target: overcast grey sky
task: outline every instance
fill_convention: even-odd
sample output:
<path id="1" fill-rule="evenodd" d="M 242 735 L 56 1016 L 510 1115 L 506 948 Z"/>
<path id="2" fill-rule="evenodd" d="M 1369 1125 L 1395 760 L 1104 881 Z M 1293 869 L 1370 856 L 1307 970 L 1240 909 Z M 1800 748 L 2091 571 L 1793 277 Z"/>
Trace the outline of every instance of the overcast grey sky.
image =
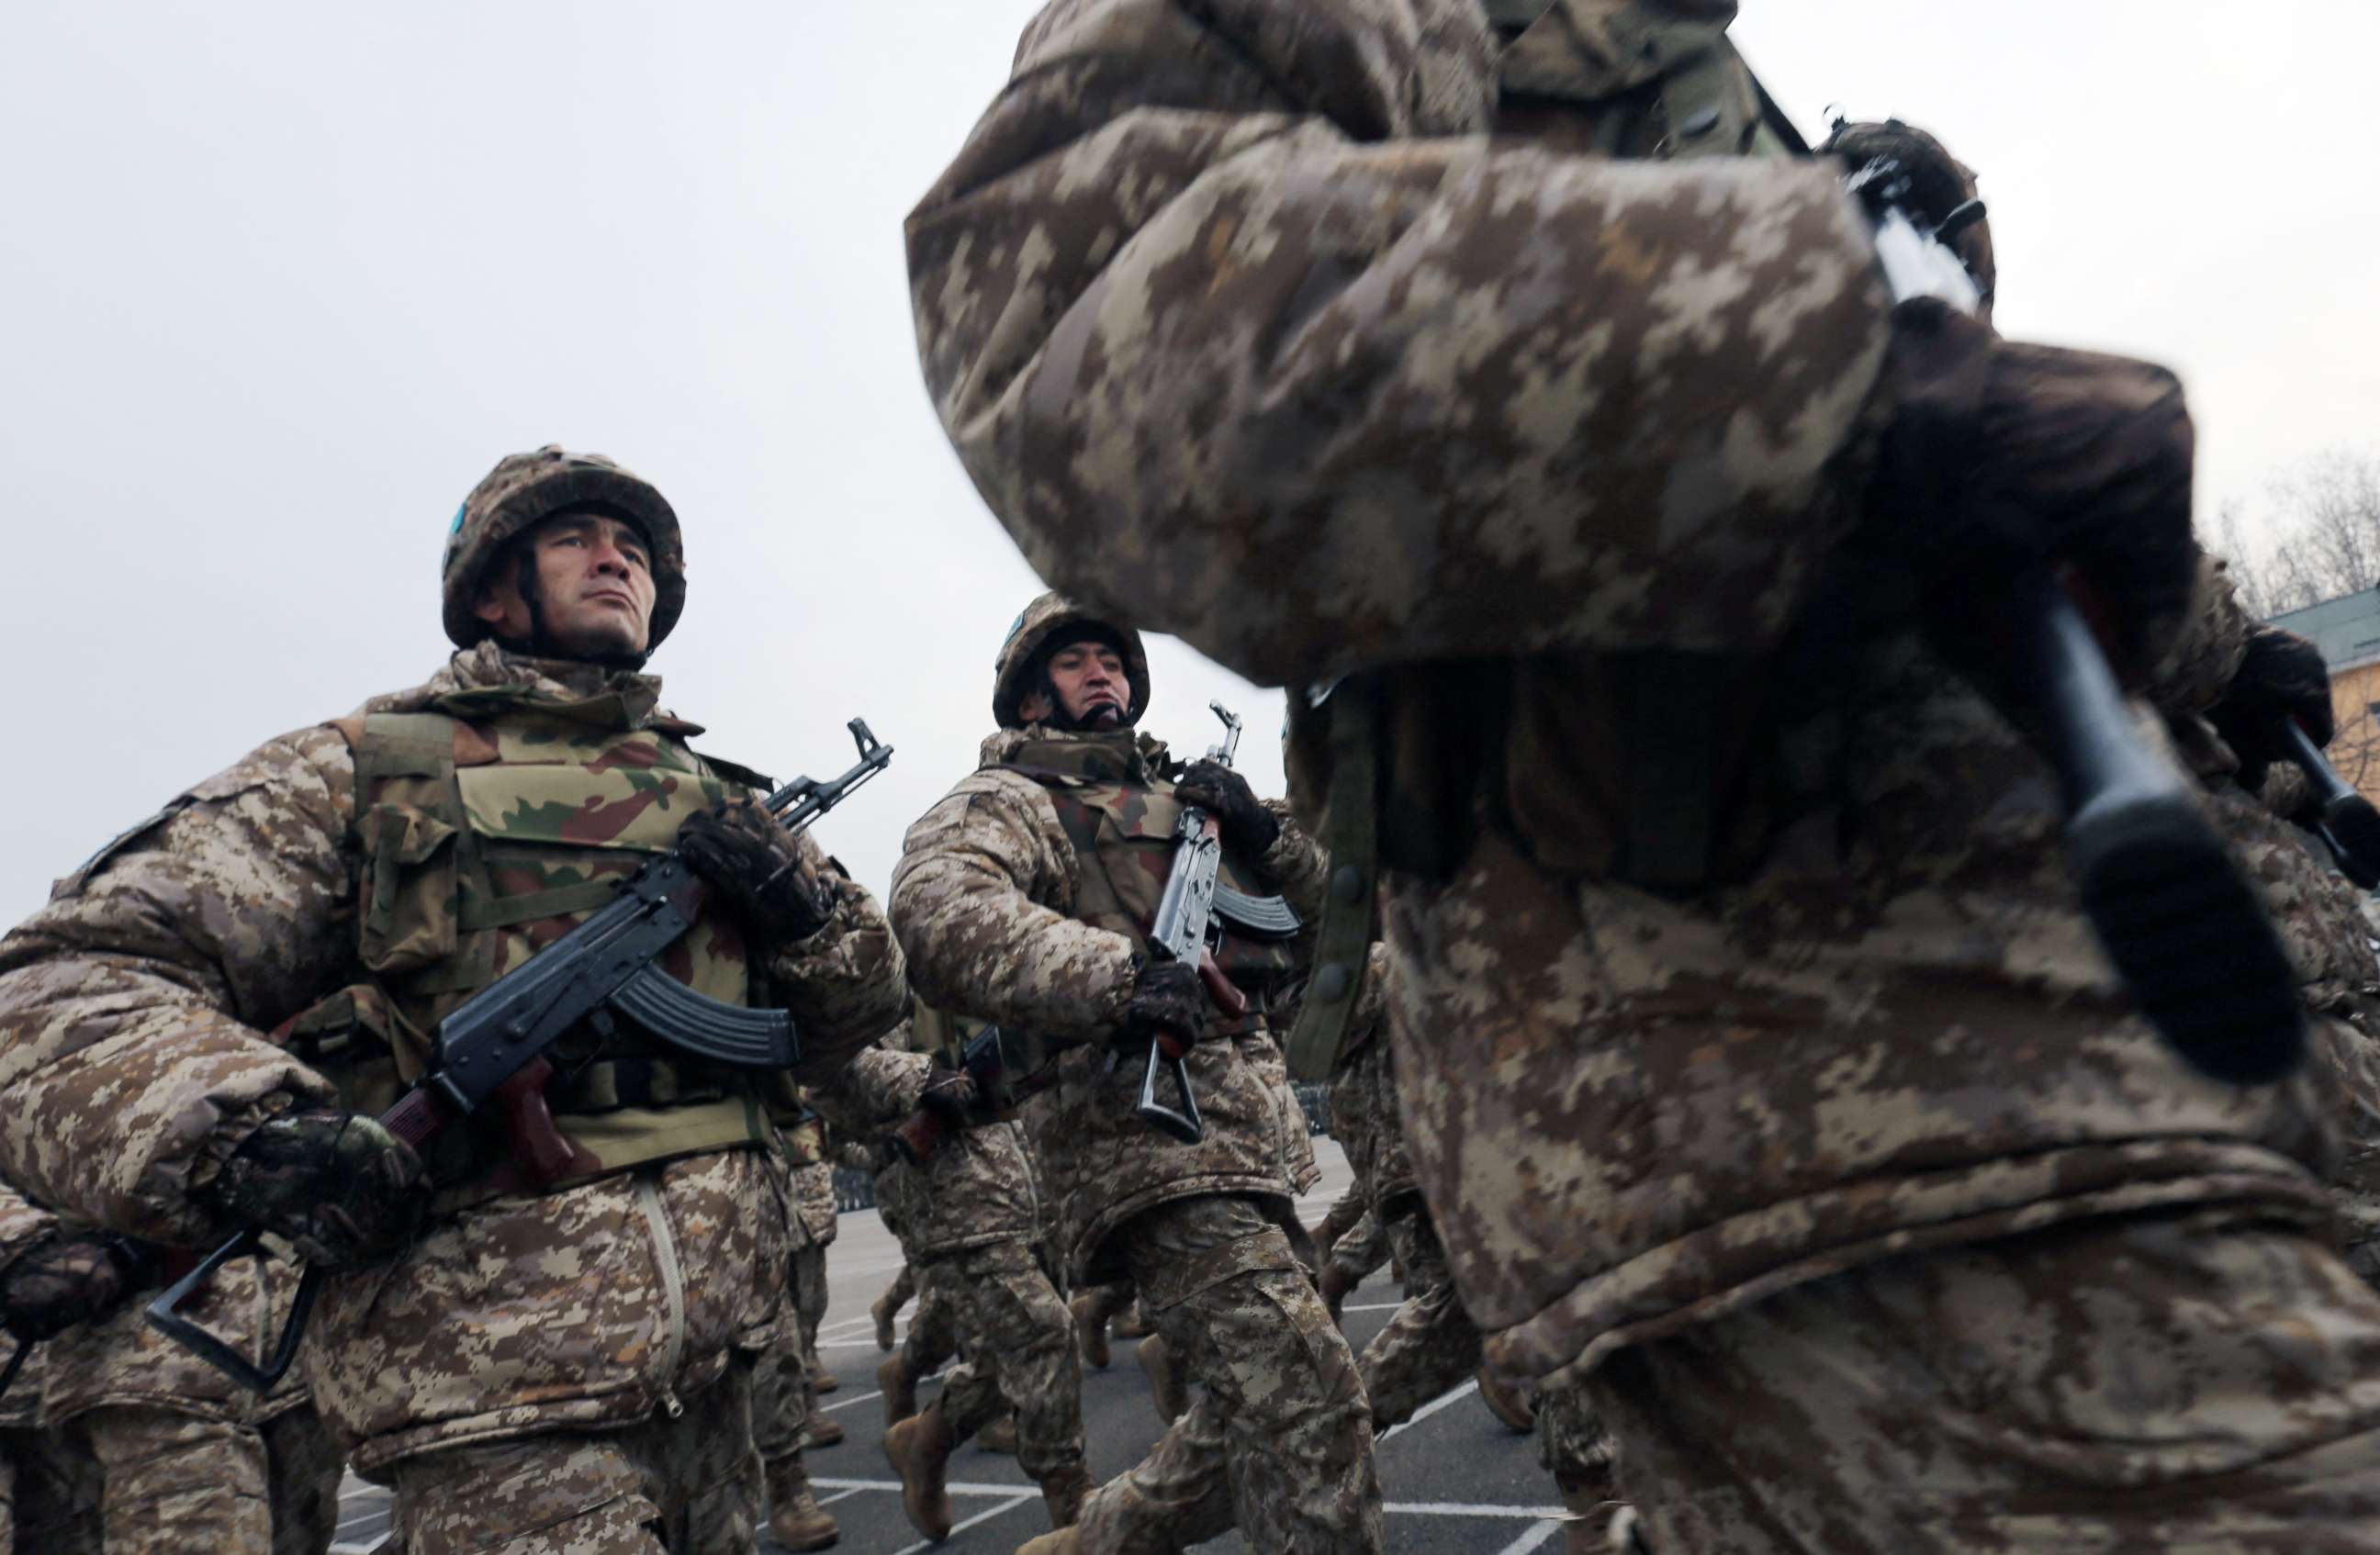
<path id="1" fill-rule="evenodd" d="M 10 529 L 20 722 L 0 796 L 0 921 L 16 918 L 100 841 L 265 738 L 419 681 L 443 659 L 434 589 L 441 539 L 457 500 L 500 453 L 550 440 L 612 453 L 657 482 L 686 520 L 692 569 L 687 619 L 656 661 L 675 708 L 713 727 L 707 748 L 782 774 L 846 765 L 843 719 L 860 712 L 900 750 L 891 773 L 821 827 L 820 838 L 880 891 L 906 825 L 974 763 L 999 636 L 1036 585 L 957 469 L 918 386 L 899 223 L 998 87 L 1032 0 L 739 4 L 429 0 L 400 6 L 15 0 L 0 9 L 0 501 Z M 2380 442 L 2380 303 L 2369 102 L 2380 11 L 2370 0 L 1748 0 L 1736 37 L 1779 100 L 1814 132 L 1828 103 L 1928 124 L 1984 174 L 2000 249 L 2005 331 L 2155 356 L 2187 374 L 2201 421 L 2203 514 L 2311 451 Z M 1245 765 L 1262 790 L 1277 789 L 1280 702 L 1162 643 L 1150 728 L 1182 746 L 1207 744 L 1216 694 L 1249 717 Z"/>

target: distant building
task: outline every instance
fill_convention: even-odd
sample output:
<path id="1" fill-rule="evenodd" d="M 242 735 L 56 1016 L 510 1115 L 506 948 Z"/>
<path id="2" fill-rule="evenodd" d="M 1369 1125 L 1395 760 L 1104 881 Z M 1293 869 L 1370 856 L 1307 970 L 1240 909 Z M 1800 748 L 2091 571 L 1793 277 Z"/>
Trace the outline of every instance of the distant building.
<path id="1" fill-rule="evenodd" d="M 2344 778 L 2380 803 L 2380 587 L 2340 597 L 2273 617 L 2273 623 L 2313 640 L 2323 653 L 2329 669 L 2338 733 L 2327 753 Z"/>

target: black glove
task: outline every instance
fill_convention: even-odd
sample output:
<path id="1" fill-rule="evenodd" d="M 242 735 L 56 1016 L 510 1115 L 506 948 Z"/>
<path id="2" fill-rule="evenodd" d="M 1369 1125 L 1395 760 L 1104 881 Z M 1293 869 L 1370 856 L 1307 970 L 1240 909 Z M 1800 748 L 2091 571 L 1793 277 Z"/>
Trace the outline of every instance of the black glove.
<path id="1" fill-rule="evenodd" d="M 1135 1046 L 1168 1036 L 1179 1047 L 1197 1041 L 1206 1028 L 1210 1002 L 1196 967 L 1176 961 L 1153 959 L 1143 962 L 1135 971 L 1130 997 L 1123 1017 L 1122 1039 Z"/>
<path id="2" fill-rule="evenodd" d="M 2271 625 L 2259 625 L 2251 632 L 2243 659 L 2209 717 L 2241 761 L 2238 780 L 2252 791 L 2260 790 L 2267 768 L 2289 758 L 2282 728 L 2285 720 L 2294 719 L 2317 747 L 2328 746 L 2336 732 L 2327 665 L 2320 650 L 2307 638 Z"/>
<path id="3" fill-rule="evenodd" d="M 54 1236 L 17 1258 L 0 1276 L 0 1322 L 13 1337 L 25 1344 L 42 1343 L 79 1323 L 103 1319 L 154 1277 L 153 1263 L 123 1239 L 99 1232 Z"/>
<path id="4" fill-rule="evenodd" d="M 1909 201 L 1925 225 L 1937 228 L 1955 211 L 1981 196 L 1975 174 L 1928 132 L 1893 118 L 1882 122 L 1840 123 L 1818 154 L 1840 157 L 1848 171 L 1855 172 L 1877 159 L 1890 159 L 1909 180 Z M 1996 259 L 1987 220 L 1978 218 L 1948 236 L 1949 244 L 1976 282 L 1987 313 L 1997 291 Z"/>
<path id="5" fill-rule="evenodd" d="M 1216 817 L 1226 850 L 1238 857 L 1253 861 L 1270 848 L 1279 836 L 1279 819 L 1260 802 L 1244 777 L 1218 760 L 1203 759 L 1185 767 L 1175 786 L 1176 797 L 1184 803 L 1205 809 Z"/>
<path id="6" fill-rule="evenodd" d="M 2054 561 L 2071 562 L 2104 609 L 2116 669 L 2135 681 L 2160 657 L 2190 606 L 2199 565 L 2191 522 L 2192 431 L 2179 383 L 2168 370 L 2128 358 L 2003 342 L 1985 324 L 1925 298 L 1896 307 L 1887 374 L 1895 406 L 1882 445 L 1864 540 L 1905 566 L 1927 592 L 1937 639 L 1966 669 L 1989 666 L 1993 585 Z"/>
<path id="7" fill-rule="evenodd" d="M 291 1241 L 310 1261 L 335 1270 L 396 1249 L 410 1238 L 428 1209 L 421 1165 L 414 1151 L 373 1117 L 329 1109 L 294 1113 L 267 1121 L 243 1143 L 202 1192 L 221 1212 Z"/>
<path id="8" fill-rule="evenodd" d="M 756 938 L 769 945 L 784 945 L 807 939 L 828 922 L 838 898 L 832 884 L 817 879 L 804 864 L 795 838 L 763 805 L 746 797 L 689 816 L 679 834 L 680 851 L 694 873 L 736 905 Z"/>
<path id="9" fill-rule="evenodd" d="M 967 1128 L 986 1119 L 982 1100 L 973 1078 L 964 1071 L 936 1067 L 918 1099 L 919 1107 L 938 1117 L 952 1128 Z"/>

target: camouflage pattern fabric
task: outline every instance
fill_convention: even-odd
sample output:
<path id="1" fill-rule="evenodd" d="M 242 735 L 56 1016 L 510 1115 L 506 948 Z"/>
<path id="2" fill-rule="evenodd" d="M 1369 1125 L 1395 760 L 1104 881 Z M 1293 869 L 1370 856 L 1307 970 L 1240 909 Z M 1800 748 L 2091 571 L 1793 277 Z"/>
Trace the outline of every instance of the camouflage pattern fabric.
<path id="1" fill-rule="evenodd" d="M 1156 1329 L 1197 1389 L 1189 1411 L 1172 1425 L 1144 1463 L 1096 1490 L 1085 1505 L 1082 1547 L 1107 1555 L 1172 1554 L 1237 1526 L 1250 1549 L 1305 1555 L 1380 1549 L 1383 1508 L 1374 1468 L 1368 1412 L 1353 1357 L 1312 1286 L 1294 1270 L 1285 1238 L 1261 1211 L 1244 1200 L 1209 1197 L 1165 1203 L 1128 1223 L 1120 1234 L 1136 1279 L 1164 1295 L 1155 1298 Z M 1183 1281 L 1184 1268 L 1202 1268 L 1211 1279 Z"/>
<path id="2" fill-rule="evenodd" d="M 920 1282 L 917 1308 L 897 1352 L 911 1378 L 921 1379 L 933 1375 L 960 1353 L 957 1316 L 950 1302 L 929 1284 Z"/>
<path id="3" fill-rule="evenodd" d="M 1482 1335 L 1461 1305 L 1444 1251 L 1425 1206 L 1410 1199 L 1388 1218 L 1407 1276 L 1409 1294 L 1358 1357 L 1358 1368 L 1370 1404 L 1375 1432 L 1405 1422 L 1423 1405 L 1471 1380 L 1482 1363 Z"/>
<path id="4" fill-rule="evenodd" d="M 795 1172 L 795 1189 L 797 1213 L 811 1244 L 822 1250 L 834 1241 L 839 1228 L 834 1189 L 833 1165 L 823 1159 Z"/>
<path id="5" fill-rule="evenodd" d="M 1128 994 L 1138 941 L 1122 927 L 1099 927 L 1073 917 L 1092 879 L 1131 881 L 1149 846 L 1118 836 L 1113 867 L 1080 856 L 1046 786 L 1005 765 L 1029 745 L 1047 755 L 1068 746 L 1140 790 L 1167 790 L 1162 745 L 1125 735 L 1062 735 L 1040 727 L 998 733 L 984 741 L 980 766 L 909 829 L 888 903 L 920 996 L 935 1006 L 1035 1033 L 1063 1051 L 1055 1064 L 1056 1083 L 1028 1103 L 1025 1114 L 1034 1155 L 1059 1222 L 1074 1283 L 1104 1284 L 1123 1272 L 1104 1247 L 1121 1222 L 1168 1199 L 1222 1192 L 1288 1198 L 1281 1157 L 1281 1116 L 1273 1095 L 1233 1042 L 1199 1042 L 1186 1061 L 1208 1128 L 1203 1143 L 1151 1148 L 1156 1136 L 1132 1115 L 1140 1076 L 1136 1064 L 1109 1062 Z M 1310 905 L 1319 881 L 1295 879 L 1292 844 L 1279 843 L 1250 870 Z"/>
<path id="6" fill-rule="evenodd" d="M 1018 1465 L 1038 1484 L 1084 1467 L 1080 1382 L 1071 1321 L 1065 1305 L 1040 1268 L 1028 1242 L 1011 1242 L 965 1249 L 920 1262 L 921 1300 L 946 1308 L 963 1361 L 947 1375 L 941 1396 L 945 1419 L 957 1440 L 965 1441 L 1008 1410 L 1015 1412 Z"/>
<path id="7" fill-rule="evenodd" d="M 1350 1291 L 1391 1261 L 1392 1252 L 1387 1222 L 1376 1210 L 1367 1206 L 1351 1227 L 1334 1245 L 1328 1264 L 1335 1271 L 1342 1288 Z"/>
<path id="8" fill-rule="evenodd" d="M 0 1555 L 103 1555 L 98 1511 L 100 1489 L 97 1468 L 87 1450 L 61 1432 L 0 1426 Z"/>
<path id="9" fill-rule="evenodd" d="M 54 1453 L 88 1465 L 87 1495 L 58 1547 L 148 1555 L 211 1555 L 226 1550 L 273 1551 L 273 1555 L 322 1555 L 335 1531 L 341 1463 L 310 1410 L 294 1412 L 261 1428 L 147 1407 L 108 1407 L 88 1413 L 55 1434 Z M 29 1552 L 53 1548 L 45 1542 L 28 1546 Z"/>
<path id="10" fill-rule="evenodd" d="M 1293 1196 L 1304 1196 L 1321 1176 L 1305 1109 L 1296 1095 L 1282 1048 L 1270 1030 L 1253 1032 L 1237 1040 L 1245 1060 L 1269 1091 L 1279 1116 L 1280 1148 L 1283 1174 Z"/>
<path id="11" fill-rule="evenodd" d="M 1613 1442 L 1581 1388 L 1564 1388 L 1540 1392 L 1535 1395 L 1540 1465 L 1553 1477 L 1568 1506 L 1576 1511 L 1616 1497 Z"/>
<path id="12" fill-rule="evenodd" d="M 1036 1240 L 1040 1229 L 1035 1182 L 1019 1126 L 1002 1123 L 946 1133 L 929 1161 L 915 1166 L 894 1151 L 876 1175 L 876 1199 L 911 1262 L 984 1246 Z M 859 1054 L 846 1066 L 827 1105 L 841 1128 L 868 1137 L 885 1136 L 911 1118 L 936 1067 L 930 1056 L 901 1050 L 890 1039 Z"/>
<path id="13" fill-rule="evenodd" d="M 49 907 L 0 943 L 0 1163 L 34 1195 L 106 1225 L 177 1246 L 206 1246 L 232 1232 L 190 1195 L 260 1119 L 292 1107 L 334 1104 L 337 1085 L 262 1034 L 358 979 L 363 862 L 352 842 L 358 782 L 349 740 L 325 726 L 273 741 L 182 797 L 59 886 Z M 756 1148 L 695 1153 L 548 1194 L 504 1194 L 450 1214 L 397 1260 L 334 1277 L 326 1286 L 304 1355 L 307 1381 L 341 1441 L 368 1471 L 450 1442 L 638 1422 L 721 1374 L 735 1337 L 772 1320 L 783 1289 L 793 1211 Z M 562 709 L 609 741 L 650 729 L 657 753 L 694 729 L 658 712 L 658 681 L 584 665 L 521 658 L 482 643 L 422 687 L 368 704 L 370 715 L 442 709 L 462 729 L 490 729 L 495 744 L 550 736 Z M 806 1049 L 800 1077 L 823 1081 L 857 1048 L 895 1023 L 906 1006 L 898 952 L 868 894 L 846 882 L 833 922 L 798 947 L 750 947 L 750 960 L 802 1026 Z M 528 850 L 544 814 L 513 805 L 478 822 Z M 658 798 L 603 824 L 608 843 L 635 835 L 661 805 Z M 726 922 L 698 952 L 729 961 Z M 414 981 L 398 1001 L 452 999 Z M 832 867 L 806 841 L 815 869 Z"/>
<path id="14" fill-rule="evenodd" d="M 810 1363 L 795 1323 L 780 1321 L 766 1340 L 751 1346 L 751 1433 L 755 1451 L 763 1465 L 775 1464 L 801 1454 L 817 1400 L 809 1385 Z"/>
<path id="15" fill-rule="evenodd" d="M 1587 1381 L 1588 1399 L 1619 1438 L 1621 1485 L 1645 1518 L 1651 1548 L 1732 1555 L 1824 1549 L 1833 1555 L 2159 1549 L 2210 1555 L 2380 1549 L 2380 1299 L 2313 1238 L 2219 1211 L 2185 1211 L 2069 1224 L 1980 1245 L 1870 1263 L 1618 1356 Z"/>
<path id="16" fill-rule="evenodd" d="M 394 1469 L 404 1555 L 660 1555 L 663 1552 L 742 1555 L 757 1549 L 756 1530 L 763 1513 L 759 1464 L 748 1429 L 750 1393 L 747 1365 L 741 1357 L 707 1387 L 685 1398 L 683 1416 L 656 1416 L 632 1427 L 593 1434 L 565 1432 L 491 1443 L 460 1445 L 407 1459 Z"/>

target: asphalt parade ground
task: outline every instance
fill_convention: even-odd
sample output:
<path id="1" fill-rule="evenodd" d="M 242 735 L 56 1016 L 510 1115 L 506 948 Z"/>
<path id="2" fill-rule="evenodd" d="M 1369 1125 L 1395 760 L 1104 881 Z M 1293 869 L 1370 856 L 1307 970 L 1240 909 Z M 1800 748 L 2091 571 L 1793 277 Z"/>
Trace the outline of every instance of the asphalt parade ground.
<path id="1" fill-rule="evenodd" d="M 1471 1383 L 1438 1400 L 1378 1444 L 1378 1470 L 1387 1506 L 1385 1549 L 1392 1555 L 1512 1555 L 1561 1549 L 1560 1505 L 1550 1478 L 1539 1468 L 1534 1438 L 1512 1433 L 1491 1416 Z M 908 1524 L 880 1444 L 884 1424 L 874 1373 L 880 1358 L 868 1309 L 900 1266 L 899 1249 L 872 1210 L 845 1213 L 829 1256 L 830 1307 L 820 1334 L 821 1361 L 843 1385 L 820 1403 L 848 1434 L 844 1443 L 804 1454 L 817 1497 L 842 1525 L 841 1551 L 910 1555 L 931 1549 Z M 1003 1555 L 1049 1526 L 1038 1489 L 1011 1458 L 980 1451 L 970 1441 L 953 1456 L 948 1479 L 959 1520 L 943 1550 Z M 1118 1339 L 1107 1370 L 1085 1370 L 1083 1398 L 1089 1469 L 1099 1482 L 1136 1464 L 1162 1429 L 1132 1341 Z M 348 1477 L 334 1555 L 392 1554 L 386 1492 Z M 1347 1299 L 1344 1329 L 1357 1350 L 1384 1326 L 1401 1294 L 1385 1269 Z M 1303 1219 L 1313 1224 L 1350 1179 L 1343 1158 L 1332 1140 L 1316 1140 L 1324 1177 L 1300 1206 Z M 1200 1548 L 1216 1552 L 1249 1551 L 1235 1533 Z M 931 1382 L 919 1390 L 921 1404 L 932 1398 Z M 761 1550 L 779 1549 L 762 1532 Z"/>

